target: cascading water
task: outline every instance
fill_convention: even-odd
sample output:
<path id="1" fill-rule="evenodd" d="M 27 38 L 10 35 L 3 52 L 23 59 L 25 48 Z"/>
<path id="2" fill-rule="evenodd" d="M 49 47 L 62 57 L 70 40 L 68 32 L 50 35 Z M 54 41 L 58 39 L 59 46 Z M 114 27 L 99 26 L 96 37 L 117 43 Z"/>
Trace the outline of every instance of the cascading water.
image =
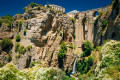
<path id="1" fill-rule="evenodd" d="M 74 62 L 72 74 L 75 74 L 76 72 L 76 63 L 77 59 L 76 57 Z"/>

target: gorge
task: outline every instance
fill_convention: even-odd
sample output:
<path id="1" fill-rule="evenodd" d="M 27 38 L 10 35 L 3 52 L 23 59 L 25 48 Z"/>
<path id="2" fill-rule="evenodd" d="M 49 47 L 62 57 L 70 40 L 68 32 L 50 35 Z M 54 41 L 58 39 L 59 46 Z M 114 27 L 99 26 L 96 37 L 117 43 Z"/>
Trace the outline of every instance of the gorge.
<path id="1" fill-rule="evenodd" d="M 113 2 L 109 5 L 101 8 L 84 11 L 80 12 L 76 11 L 68 13 L 65 13 L 65 8 L 57 5 L 52 4 L 48 4 L 44 6 L 32 2 L 27 6 L 23 8 L 26 11 L 22 14 L 17 14 L 13 16 L 9 15 L 4 16 L 0 17 L 0 74 L 0 80 L 78 80 L 119 80 L 120 78 L 120 36 L 119 38 L 120 30 L 120 0 L 113 0 Z M 73 77 L 69 76 L 72 75 Z"/>

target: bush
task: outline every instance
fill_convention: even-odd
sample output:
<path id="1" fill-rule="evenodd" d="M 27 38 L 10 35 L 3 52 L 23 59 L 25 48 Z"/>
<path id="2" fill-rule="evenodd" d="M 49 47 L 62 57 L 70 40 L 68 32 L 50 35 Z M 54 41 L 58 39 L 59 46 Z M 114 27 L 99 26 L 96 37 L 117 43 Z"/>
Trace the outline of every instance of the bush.
<path id="1" fill-rule="evenodd" d="M 12 41 L 10 41 L 12 40 L 8 38 L 4 38 L 0 43 L 0 46 L 3 51 L 8 51 L 9 53 L 10 49 L 12 49 L 13 45 Z"/>
<path id="2" fill-rule="evenodd" d="M 94 49 L 92 45 L 89 41 L 87 41 L 83 44 L 85 45 L 85 50 L 82 54 L 83 57 L 88 56 L 92 53 L 90 52 L 94 50 Z"/>
<path id="3" fill-rule="evenodd" d="M 16 54 L 15 57 L 17 59 L 19 59 L 21 56 L 21 54 Z"/>
<path id="4" fill-rule="evenodd" d="M 90 69 L 93 64 L 93 60 L 92 57 L 88 57 L 88 60 L 82 59 L 84 60 L 78 61 L 77 62 L 77 70 L 82 74 L 86 74 Z"/>
<path id="5" fill-rule="evenodd" d="M 15 52 L 17 52 L 19 50 L 20 44 L 18 43 L 16 44 L 15 45 Z"/>
<path id="6" fill-rule="evenodd" d="M 76 19 L 72 18 L 72 23 L 75 24 L 75 20 Z"/>
<path id="7" fill-rule="evenodd" d="M 32 47 L 31 45 L 29 46 L 27 46 L 27 50 L 29 50 L 30 51 Z"/>
<path id="8" fill-rule="evenodd" d="M 18 21 L 19 31 L 21 31 L 22 25 L 22 21 L 20 21 L 19 23 Z"/>
<path id="9" fill-rule="evenodd" d="M 26 28 L 24 31 L 24 36 L 26 36 Z"/>
<path id="10" fill-rule="evenodd" d="M 58 54 L 59 58 L 63 59 L 66 55 L 67 49 L 67 48 L 64 41 L 62 42 L 60 47 L 62 48 L 60 49 Z"/>
<path id="11" fill-rule="evenodd" d="M 61 38 L 63 34 L 61 31 L 60 34 Z"/>
<path id="12" fill-rule="evenodd" d="M 35 64 L 41 64 L 41 61 L 37 61 L 35 62 L 36 61 L 30 63 L 30 67 L 31 69 L 34 65 L 35 67 Z"/>
<path id="13" fill-rule="evenodd" d="M 26 51 L 27 50 L 23 47 L 25 46 L 21 46 L 18 51 L 20 54 L 24 54 Z"/>
<path id="14" fill-rule="evenodd" d="M 16 39 L 17 42 L 20 42 L 20 38 L 21 40 L 20 34 L 17 34 Z"/>
<path id="15" fill-rule="evenodd" d="M 39 5 L 38 10 L 40 10 L 40 6 Z"/>
<path id="16" fill-rule="evenodd" d="M 33 9 L 35 6 L 37 6 L 39 5 L 33 2 L 30 4 Z"/>
<path id="17" fill-rule="evenodd" d="M 75 48 L 75 45 L 71 44 L 70 43 L 69 48 L 73 48 L 71 49 Z"/>
<path id="18" fill-rule="evenodd" d="M 107 25 L 107 21 L 106 20 L 102 20 L 102 26 L 101 24 L 102 30 L 105 29 Z"/>

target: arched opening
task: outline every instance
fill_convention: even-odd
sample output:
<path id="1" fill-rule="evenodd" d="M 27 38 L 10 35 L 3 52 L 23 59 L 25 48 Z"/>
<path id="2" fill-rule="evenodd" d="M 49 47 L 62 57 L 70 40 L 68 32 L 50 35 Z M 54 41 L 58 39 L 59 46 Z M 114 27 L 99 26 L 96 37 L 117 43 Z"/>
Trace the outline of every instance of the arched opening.
<path id="1" fill-rule="evenodd" d="M 99 12 L 97 11 L 96 11 L 93 13 L 93 17 L 95 17 L 99 16 Z"/>
<path id="2" fill-rule="evenodd" d="M 89 20 L 86 16 L 85 19 L 84 17 L 82 21 L 83 29 L 83 39 L 86 40 L 87 38 L 88 26 L 88 22 Z"/>

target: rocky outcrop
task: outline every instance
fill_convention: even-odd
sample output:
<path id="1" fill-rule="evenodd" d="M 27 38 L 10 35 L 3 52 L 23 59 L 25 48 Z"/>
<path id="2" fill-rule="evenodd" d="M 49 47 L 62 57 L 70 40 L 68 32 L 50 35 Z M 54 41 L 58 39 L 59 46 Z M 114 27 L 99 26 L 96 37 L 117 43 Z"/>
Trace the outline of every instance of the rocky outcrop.
<path id="1" fill-rule="evenodd" d="M 60 48 L 60 45 L 63 40 L 69 45 L 69 44 L 74 42 L 73 34 L 74 30 L 73 23 L 71 19 L 65 14 L 57 13 L 50 9 L 43 8 L 40 10 L 36 9 L 38 8 L 36 7 L 32 9 L 31 13 L 30 13 L 26 11 L 23 16 L 24 20 L 22 22 L 22 26 L 20 34 L 21 35 L 21 39 L 20 44 L 26 46 L 26 47 L 30 45 L 31 43 L 32 47 L 32 50 L 30 52 L 26 52 L 30 54 L 31 58 L 31 62 L 40 61 L 42 66 L 46 66 L 51 67 L 49 66 L 55 67 L 59 67 L 58 57 L 58 53 Z M 69 70 L 72 70 L 73 65 L 75 57 L 75 55 L 73 51 L 67 51 L 67 54 L 65 59 L 64 60 L 63 66 L 64 66 L 63 70 L 66 71 L 69 67 Z M 19 65 L 19 69 L 21 69 L 25 68 L 27 61 L 26 61 L 28 57 L 26 53 L 25 55 L 21 55 L 23 56 L 18 60 L 16 62 L 14 58 L 14 62 L 18 67 Z M 13 22 L 14 29 L 17 29 L 19 20 L 17 20 Z M 26 30 L 26 35 L 24 38 L 23 32 L 25 28 Z M 16 54 L 16 51 L 15 53 L 13 48 L 13 54 Z"/>

